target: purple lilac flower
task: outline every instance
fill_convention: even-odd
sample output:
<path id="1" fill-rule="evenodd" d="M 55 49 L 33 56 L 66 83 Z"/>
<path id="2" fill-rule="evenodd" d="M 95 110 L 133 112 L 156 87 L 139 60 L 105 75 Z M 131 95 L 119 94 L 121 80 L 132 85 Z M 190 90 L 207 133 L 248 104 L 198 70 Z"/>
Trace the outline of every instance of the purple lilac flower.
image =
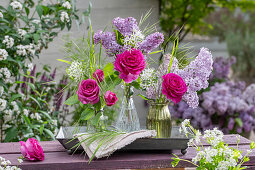
<path id="1" fill-rule="evenodd" d="M 117 43 L 116 38 L 116 37 L 115 33 L 109 32 L 105 32 L 99 31 L 95 33 L 93 37 L 95 44 L 102 42 L 102 46 L 106 49 L 106 52 L 108 56 L 112 56 L 118 53 L 122 53 L 123 51 L 123 47 Z"/>
<path id="2" fill-rule="evenodd" d="M 147 54 L 151 52 L 152 50 L 156 48 L 161 44 L 163 43 L 164 39 L 164 35 L 162 33 L 156 32 L 152 34 L 151 34 L 148 36 L 146 38 L 141 44 L 139 47 L 140 50 Z"/>
<path id="3" fill-rule="evenodd" d="M 255 106 L 255 84 L 250 84 L 252 85 L 249 85 L 243 93 L 243 98 L 250 104 Z"/>
<path id="4" fill-rule="evenodd" d="M 127 36 L 133 33 L 134 30 L 139 30 L 136 19 L 132 17 L 125 18 L 125 19 L 118 17 L 113 19 L 112 23 L 123 36 Z"/>
<path id="5" fill-rule="evenodd" d="M 230 71 L 232 65 L 236 62 L 236 58 L 234 56 L 230 58 L 218 57 L 214 59 L 213 68 L 213 72 L 210 76 L 210 79 L 216 79 L 214 78 L 221 79 L 228 79 L 228 78 Z"/>

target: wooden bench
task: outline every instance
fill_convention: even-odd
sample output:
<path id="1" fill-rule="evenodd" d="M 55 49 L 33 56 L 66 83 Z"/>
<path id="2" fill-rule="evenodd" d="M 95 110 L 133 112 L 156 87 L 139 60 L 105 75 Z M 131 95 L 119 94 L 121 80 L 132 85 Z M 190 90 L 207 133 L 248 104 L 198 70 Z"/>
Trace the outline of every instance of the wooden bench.
<path id="1" fill-rule="evenodd" d="M 45 160 L 37 162 L 25 161 L 18 166 L 24 170 L 66 170 L 97 169 L 101 170 L 102 169 L 148 169 L 167 168 L 171 168 L 171 158 L 172 156 L 170 152 L 117 152 L 107 158 L 100 159 L 92 161 L 91 164 L 88 164 L 88 158 L 83 154 L 78 154 L 68 155 L 66 151 L 58 141 L 46 141 L 40 143 L 43 148 L 45 155 Z M 13 165 L 19 164 L 17 160 L 21 155 L 20 150 L 20 143 L 0 143 L 0 156 L 1 156 L 11 161 Z M 188 148 L 187 153 L 183 156 L 178 149 L 172 152 L 184 159 L 188 159 L 190 160 L 196 155 L 196 151 L 192 148 Z M 244 137 L 240 137 L 239 149 L 244 150 L 244 155 L 249 148 L 250 141 Z M 236 135 L 225 135 L 223 140 L 231 146 L 236 147 L 236 141 L 237 143 Z M 245 164 L 245 165 L 250 167 L 250 169 L 255 169 L 255 150 L 250 156 L 250 161 Z M 192 165 L 188 163 L 184 162 L 179 162 L 179 170 L 185 167 L 192 167 Z M 204 143 L 205 147 L 208 145 Z"/>

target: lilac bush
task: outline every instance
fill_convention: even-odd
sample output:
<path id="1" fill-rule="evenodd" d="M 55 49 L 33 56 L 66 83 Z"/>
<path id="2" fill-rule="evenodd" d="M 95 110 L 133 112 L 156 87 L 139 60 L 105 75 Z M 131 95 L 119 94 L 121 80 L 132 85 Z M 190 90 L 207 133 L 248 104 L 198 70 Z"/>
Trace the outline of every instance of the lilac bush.
<path id="1" fill-rule="evenodd" d="M 232 81 L 228 79 L 230 71 L 231 65 L 235 62 L 235 58 L 228 59 L 220 57 L 215 59 L 213 66 L 214 72 L 210 76 L 210 84 L 209 88 L 204 91 L 199 95 L 199 99 L 200 103 L 198 107 L 194 109 L 188 107 L 188 103 L 182 102 L 177 105 L 170 107 L 172 115 L 179 120 L 180 119 L 190 119 L 192 125 L 203 130 L 212 128 L 216 126 L 222 130 L 226 133 L 240 133 L 249 132 L 255 128 L 255 120 L 254 116 L 255 110 L 255 84 L 251 84 L 247 88 L 245 82 L 239 81 Z M 225 82 L 217 82 L 217 80 L 221 80 L 225 78 Z"/>

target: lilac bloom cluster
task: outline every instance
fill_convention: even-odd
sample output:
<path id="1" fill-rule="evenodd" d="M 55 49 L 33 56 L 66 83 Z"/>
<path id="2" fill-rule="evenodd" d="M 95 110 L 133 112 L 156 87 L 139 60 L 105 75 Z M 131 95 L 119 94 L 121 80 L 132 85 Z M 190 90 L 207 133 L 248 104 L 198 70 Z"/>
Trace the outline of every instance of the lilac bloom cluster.
<path id="1" fill-rule="evenodd" d="M 93 37 L 94 41 L 95 44 L 102 43 L 103 48 L 107 49 L 106 50 L 106 52 L 108 56 L 112 56 L 118 53 L 122 53 L 124 50 L 122 46 L 118 44 L 116 38 L 116 34 L 111 32 L 105 32 L 99 31 L 95 33 Z"/>
<path id="2" fill-rule="evenodd" d="M 213 72 L 210 76 L 210 79 L 228 79 L 228 78 L 230 71 L 231 66 L 235 63 L 236 63 L 236 59 L 233 55 L 231 58 L 218 57 L 214 59 L 213 68 Z"/>
<path id="3" fill-rule="evenodd" d="M 217 126 L 220 129 L 225 133 L 235 132 L 239 133 L 248 132 L 255 129 L 255 120 L 254 116 L 255 110 L 255 103 L 249 100 L 255 96 L 253 87 L 255 87 L 255 83 L 245 88 L 245 84 L 242 82 L 238 82 L 229 81 L 222 83 L 217 83 L 213 86 L 210 87 L 210 91 L 202 93 L 200 97 L 201 105 L 195 109 L 189 108 L 187 104 L 181 101 L 179 104 L 170 107 L 172 115 L 177 118 L 182 119 L 191 119 L 191 124 L 203 130 Z"/>
<path id="4" fill-rule="evenodd" d="M 144 39 L 144 36 L 140 30 L 138 26 L 138 24 L 135 18 L 131 17 L 125 18 L 125 19 L 118 17 L 113 19 L 112 23 L 115 27 L 117 31 L 119 31 L 123 37 L 122 38 L 123 42 L 126 42 L 124 44 L 118 43 L 117 40 L 116 33 L 114 32 L 106 32 L 98 31 L 93 35 L 94 43 L 97 44 L 102 43 L 103 49 L 104 47 L 108 56 L 113 56 L 117 54 L 122 53 L 124 50 L 134 48 L 141 50 L 142 52 L 146 54 L 150 53 L 153 49 L 157 48 L 164 41 L 164 37 L 162 33 L 157 32 L 149 35 Z M 129 46 L 131 45 L 132 47 Z"/>
<path id="5" fill-rule="evenodd" d="M 210 129 L 214 128 L 211 118 L 203 108 L 199 106 L 196 108 L 190 108 L 188 104 L 186 102 L 182 101 L 177 104 L 178 105 L 171 106 L 169 107 L 171 115 L 174 117 L 178 119 L 190 119 L 190 121 L 193 126 L 203 130 Z"/>

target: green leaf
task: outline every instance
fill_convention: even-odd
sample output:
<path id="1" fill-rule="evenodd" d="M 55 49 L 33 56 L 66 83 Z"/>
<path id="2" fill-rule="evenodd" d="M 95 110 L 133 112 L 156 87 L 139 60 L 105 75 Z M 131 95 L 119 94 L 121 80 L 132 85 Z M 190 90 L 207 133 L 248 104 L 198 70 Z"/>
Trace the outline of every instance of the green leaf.
<path id="1" fill-rule="evenodd" d="M 18 131 L 17 127 L 14 126 L 6 130 L 6 133 L 5 140 L 3 141 L 8 142 L 12 141 L 12 139 L 16 138 L 18 133 Z"/>
<path id="2" fill-rule="evenodd" d="M 155 54 L 163 52 L 163 50 L 160 50 L 156 51 L 149 53 L 151 56 L 151 54 Z"/>
<path id="3" fill-rule="evenodd" d="M 250 148 L 251 150 L 255 148 L 255 142 L 252 141 L 250 144 Z"/>
<path id="4" fill-rule="evenodd" d="M 103 70 L 105 77 L 112 75 L 114 73 L 113 69 L 114 71 L 114 65 L 112 63 L 108 63 L 104 68 Z"/>
<path id="5" fill-rule="evenodd" d="M 54 140 L 55 140 L 55 137 L 53 133 L 48 129 L 44 128 L 44 130 L 46 133 L 47 134 Z"/>
<path id="6" fill-rule="evenodd" d="M 58 61 L 63 62 L 69 64 L 71 64 L 71 62 L 66 60 L 58 59 L 57 58 Z"/>
<path id="7" fill-rule="evenodd" d="M 150 99 L 146 97 L 141 94 L 138 95 L 145 100 L 150 100 Z"/>
<path id="8" fill-rule="evenodd" d="M 37 104 L 41 109 L 41 104 L 39 103 L 37 99 L 36 99 L 30 95 L 28 97 L 37 103 Z"/>
<path id="9" fill-rule="evenodd" d="M 95 126 L 97 126 L 99 122 L 101 114 L 96 114 L 96 116 L 94 118 L 90 119 L 91 124 Z"/>
<path id="10" fill-rule="evenodd" d="M 38 34 L 33 34 L 33 36 L 35 43 L 38 43 L 39 38 L 40 40 L 40 35 Z"/>
<path id="11" fill-rule="evenodd" d="M 25 7 L 25 10 L 28 17 L 30 12 L 29 8 Z"/>
<path id="12" fill-rule="evenodd" d="M 85 109 L 81 114 L 81 120 L 88 120 L 93 117 L 95 112 L 92 108 L 89 107 Z"/>
<path id="13" fill-rule="evenodd" d="M 44 125 L 43 123 L 40 127 L 40 135 L 42 135 L 44 129 Z"/>
<path id="14" fill-rule="evenodd" d="M 31 123 L 28 117 L 24 115 L 22 115 L 23 119 L 30 128 L 31 128 Z"/>
<path id="15" fill-rule="evenodd" d="M 235 118 L 235 122 L 237 123 L 239 127 L 242 127 L 243 125 L 243 123 L 241 119 L 239 118 Z"/>
<path id="16" fill-rule="evenodd" d="M 43 13 L 43 9 L 41 5 L 37 5 L 36 8 L 36 10 L 40 18 L 41 18 L 41 17 Z"/>
<path id="17" fill-rule="evenodd" d="M 119 45 L 123 46 L 124 45 L 123 40 L 124 42 L 124 37 L 118 30 L 114 30 L 114 31 L 116 35 L 116 40 Z"/>
<path id="18" fill-rule="evenodd" d="M 20 97 L 22 97 L 22 95 L 20 94 L 14 94 L 16 95 L 12 95 L 11 99 L 9 100 L 9 104 L 10 103 L 16 99 Z"/>
<path id="19" fill-rule="evenodd" d="M 72 105 L 80 103 L 79 102 L 78 97 L 79 96 L 76 95 L 72 96 L 65 101 L 64 104 L 68 105 Z"/>

